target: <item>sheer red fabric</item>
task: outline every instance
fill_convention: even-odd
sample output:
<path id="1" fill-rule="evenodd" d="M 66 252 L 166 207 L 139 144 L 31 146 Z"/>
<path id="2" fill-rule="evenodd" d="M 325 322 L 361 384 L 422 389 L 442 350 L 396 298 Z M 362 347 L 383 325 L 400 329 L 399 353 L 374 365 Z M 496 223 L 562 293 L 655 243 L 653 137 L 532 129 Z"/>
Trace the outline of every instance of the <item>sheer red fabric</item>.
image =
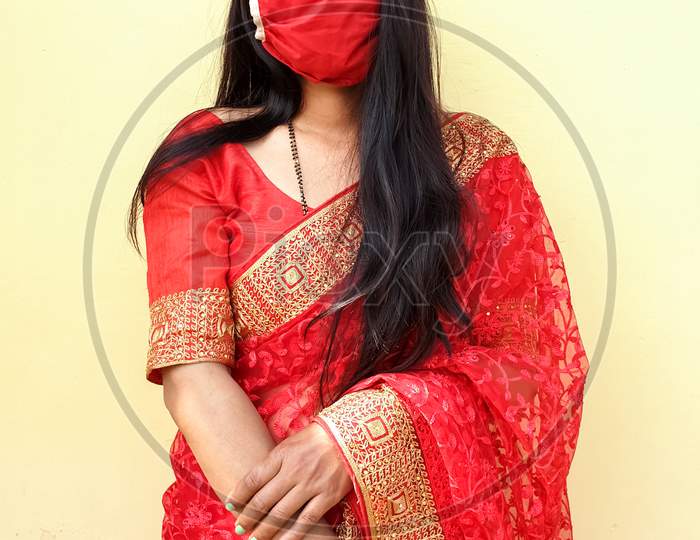
<path id="1" fill-rule="evenodd" d="M 418 367 L 402 373 L 381 373 L 361 381 L 327 408 L 319 405 L 318 382 L 330 320 L 323 319 L 304 334 L 307 324 L 327 303 L 353 263 L 362 229 L 353 211 L 354 190 L 349 188 L 303 217 L 298 203 L 271 186 L 240 145 L 230 144 L 169 174 L 166 182 L 146 198 L 144 213 L 152 325 L 147 370 L 147 379 L 158 384 L 161 366 L 210 360 L 227 364 L 278 442 L 315 421 L 334 439 L 353 478 L 354 491 L 326 516 L 341 538 L 566 539 L 573 537 L 565 481 L 576 446 L 582 407 L 582 392 L 588 364 L 571 303 L 571 296 L 561 252 L 531 177 L 510 138 L 483 118 L 469 113 L 458 113 L 442 128 L 446 153 L 454 165 L 456 179 L 474 194 L 481 213 L 478 229 L 467 231 L 476 242 L 471 265 L 456 281 L 457 290 L 474 319 L 470 334 L 451 332 L 452 356 L 440 348 Z M 209 485 L 183 435 L 178 430 L 170 451 L 176 481 L 164 493 L 163 539 L 233 538 L 233 520 Z M 331 386 L 340 385 L 342 373 L 352 368 L 356 355 L 354 335 L 362 330 L 356 305 L 345 312 L 334 358 Z M 171 137 L 219 122 L 211 112 L 199 111 L 182 121 Z"/>
<path id="2" fill-rule="evenodd" d="M 470 340 L 454 339 L 454 355 L 435 354 L 418 368 L 399 374 L 380 374 L 359 383 L 342 398 L 319 414 L 340 442 L 350 465 L 356 471 L 358 500 L 351 500 L 354 514 L 361 517 L 345 530 L 346 537 L 398 536 L 493 539 L 498 538 L 572 538 L 566 479 L 576 443 L 581 415 L 583 385 L 588 365 L 571 305 L 569 289 L 560 250 L 529 174 L 517 153 L 488 161 L 475 178 L 474 189 L 485 215 L 473 266 L 458 282 L 460 291 L 475 315 Z M 393 460 L 371 451 L 364 441 L 376 442 L 377 433 L 393 440 Z M 428 474 L 423 486 L 417 485 L 410 479 Z M 381 478 L 389 478 L 388 487 L 372 487 Z M 414 516 L 402 516 L 414 500 Z M 403 475 L 394 471 L 403 466 Z"/>

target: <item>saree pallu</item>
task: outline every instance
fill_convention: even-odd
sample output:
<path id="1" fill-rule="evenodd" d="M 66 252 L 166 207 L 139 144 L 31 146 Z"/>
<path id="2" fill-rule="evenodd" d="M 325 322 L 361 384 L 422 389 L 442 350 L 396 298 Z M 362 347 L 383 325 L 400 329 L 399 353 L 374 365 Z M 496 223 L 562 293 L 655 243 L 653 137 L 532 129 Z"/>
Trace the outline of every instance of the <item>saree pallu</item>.
<path id="1" fill-rule="evenodd" d="M 309 326 L 309 322 L 332 301 L 336 289 L 349 274 L 363 233 L 354 205 L 356 193 L 351 186 L 287 227 L 233 271 L 233 231 L 246 235 L 239 225 L 242 196 L 233 204 L 228 170 L 223 170 L 227 150 L 188 166 L 186 189 L 178 181 L 168 195 L 148 198 L 143 210 L 147 243 L 152 323 L 147 378 L 160 384 L 158 369 L 167 365 L 204 361 L 223 362 L 250 398 L 277 442 L 316 421 L 335 442 L 353 481 L 353 491 L 325 516 L 341 538 L 484 539 L 572 539 L 566 479 L 577 442 L 588 362 L 578 330 L 561 253 L 533 182 L 511 139 L 485 119 L 469 113 L 456 113 L 443 128 L 444 148 L 453 165 L 457 182 L 472 192 L 481 214 L 473 236 L 474 248 L 468 269 L 455 278 L 455 287 L 472 320 L 468 334 L 442 319 L 450 340 L 451 354 L 438 345 L 430 356 L 408 371 L 378 373 L 357 383 L 329 406 L 321 407 L 318 384 L 330 326 L 328 316 Z M 163 539 L 232 539 L 234 522 L 206 480 L 181 432 L 177 432 L 170 454 L 176 479 L 164 495 Z M 336 335 L 328 388 L 339 388 L 357 360 L 356 337 L 362 330 L 358 304 L 345 309 Z M 213 120 L 202 114 L 200 123 Z M 168 214 L 168 227 L 160 225 Z"/>

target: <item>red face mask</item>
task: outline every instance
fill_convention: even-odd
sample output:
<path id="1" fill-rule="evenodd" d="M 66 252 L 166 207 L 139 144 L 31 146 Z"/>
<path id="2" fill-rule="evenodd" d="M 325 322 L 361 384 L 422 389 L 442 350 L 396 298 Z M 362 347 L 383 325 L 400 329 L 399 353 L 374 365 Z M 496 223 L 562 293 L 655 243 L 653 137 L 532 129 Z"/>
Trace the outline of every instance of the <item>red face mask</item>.
<path id="1" fill-rule="evenodd" d="M 379 20 L 380 0 L 249 0 L 250 10 L 257 30 L 255 36 L 270 54 L 300 75 L 315 82 L 322 82 L 340 86 L 350 86 L 362 82 L 367 74 L 376 42 L 376 37 L 373 33 Z"/>

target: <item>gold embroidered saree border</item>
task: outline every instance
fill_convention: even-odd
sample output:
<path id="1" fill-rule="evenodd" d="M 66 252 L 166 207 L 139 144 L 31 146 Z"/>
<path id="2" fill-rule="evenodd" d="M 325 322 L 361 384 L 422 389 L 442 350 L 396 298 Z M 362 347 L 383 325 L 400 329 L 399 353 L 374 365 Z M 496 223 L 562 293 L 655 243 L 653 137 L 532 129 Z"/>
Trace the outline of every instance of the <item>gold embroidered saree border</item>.
<path id="1" fill-rule="evenodd" d="M 236 335 L 240 338 L 264 335 L 272 332 L 302 313 L 317 301 L 337 283 L 348 275 L 354 263 L 362 235 L 361 222 L 355 210 L 356 189 L 349 189 L 291 230 L 259 256 L 257 260 L 231 285 L 231 294 L 234 310 Z M 469 113 L 461 113 L 443 126 L 442 133 L 445 152 L 455 171 L 455 178 L 462 186 L 477 173 L 489 159 L 516 153 L 517 149 L 509 137 L 483 117 Z"/>
<path id="2" fill-rule="evenodd" d="M 265 251 L 231 286 L 232 300 L 235 306 L 236 332 L 239 337 L 267 334 L 302 313 L 348 274 L 355 259 L 361 236 L 359 220 L 353 210 L 355 198 L 351 192 L 342 196 L 315 212 L 306 220 Z"/>
<path id="3" fill-rule="evenodd" d="M 448 129 L 443 139 L 445 153 L 452 164 L 458 184 L 463 185 L 473 178 L 490 159 L 516 154 L 517 148 L 510 137 L 484 117 L 468 112 L 461 115 L 448 125 Z"/>
<path id="4" fill-rule="evenodd" d="M 411 538 L 432 539 L 445 539 L 438 514 L 420 444 L 409 413 L 396 393 L 385 384 L 377 388 L 367 389 L 347 394 L 318 413 L 317 418 L 324 422 L 336 440 L 353 471 L 364 503 L 371 538 L 390 538 L 398 540 Z M 357 533 L 357 525 L 353 516 L 346 511 L 338 530 L 348 538 Z"/>
<path id="5" fill-rule="evenodd" d="M 167 366 L 206 361 L 221 363 L 230 366 L 234 365 L 233 315 L 228 289 L 208 288 L 200 288 L 183 291 L 158 298 L 149 305 L 150 321 L 149 344 L 146 366 L 146 377 L 150 382 L 162 383 L 159 369 Z"/>

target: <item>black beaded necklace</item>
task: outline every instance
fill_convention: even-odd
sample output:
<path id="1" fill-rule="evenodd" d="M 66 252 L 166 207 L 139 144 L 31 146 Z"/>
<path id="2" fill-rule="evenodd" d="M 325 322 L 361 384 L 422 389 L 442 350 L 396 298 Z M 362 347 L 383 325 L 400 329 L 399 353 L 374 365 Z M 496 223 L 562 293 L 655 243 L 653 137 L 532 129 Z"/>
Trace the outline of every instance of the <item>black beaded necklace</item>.
<path id="1" fill-rule="evenodd" d="M 290 143 L 295 171 L 300 192 L 300 198 L 302 209 L 304 215 L 308 214 L 308 207 L 305 196 L 303 184 L 303 180 L 300 162 L 298 152 L 295 133 L 291 118 L 287 121 Z"/>

